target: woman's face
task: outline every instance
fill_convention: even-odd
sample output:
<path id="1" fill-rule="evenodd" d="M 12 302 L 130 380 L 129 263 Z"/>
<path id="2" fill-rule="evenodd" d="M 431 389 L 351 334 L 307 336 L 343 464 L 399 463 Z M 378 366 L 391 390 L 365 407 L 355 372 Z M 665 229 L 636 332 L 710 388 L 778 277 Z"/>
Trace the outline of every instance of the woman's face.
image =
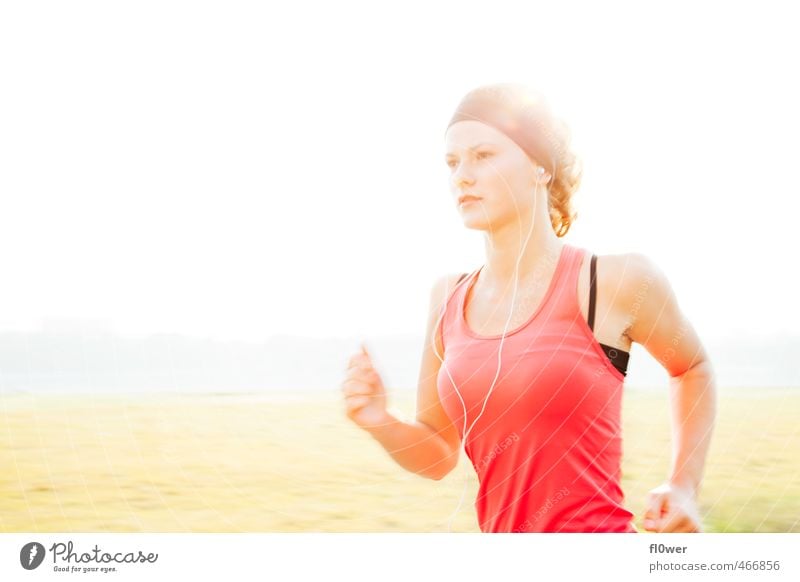
<path id="1" fill-rule="evenodd" d="M 453 124 L 447 130 L 445 138 L 445 160 L 450 172 L 450 187 L 454 203 L 468 228 L 490 231 L 530 216 L 535 203 L 536 179 L 536 166 L 524 151 L 513 140 L 492 126 L 477 121 L 465 120 Z M 459 204 L 459 197 L 470 194 L 481 199 Z M 539 185 L 539 195 L 547 196 L 546 185 Z"/>

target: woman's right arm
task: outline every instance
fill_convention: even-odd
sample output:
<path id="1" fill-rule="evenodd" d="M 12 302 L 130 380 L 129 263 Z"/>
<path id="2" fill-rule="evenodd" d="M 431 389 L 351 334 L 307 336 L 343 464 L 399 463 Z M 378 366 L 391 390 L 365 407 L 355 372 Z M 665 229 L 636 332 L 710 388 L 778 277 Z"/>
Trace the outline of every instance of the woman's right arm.
<path id="1" fill-rule="evenodd" d="M 437 378 L 441 363 L 436 354 L 443 355 L 440 333 L 435 333 L 441 308 L 457 282 L 459 274 L 438 278 L 431 291 L 429 311 L 418 384 L 416 420 L 412 422 L 401 421 L 386 410 L 385 392 L 379 376 L 373 369 L 367 353 L 356 354 L 350 361 L 350 375 L 342 387 L 348 402 L 348 416 L 368 432 L 383 446 L 396 462 L 409 471 L 434 480 L 439 480 L 449 473 L 457 464 L 460 447 L 459 433 L 441 406 L 437 388 Z"/>

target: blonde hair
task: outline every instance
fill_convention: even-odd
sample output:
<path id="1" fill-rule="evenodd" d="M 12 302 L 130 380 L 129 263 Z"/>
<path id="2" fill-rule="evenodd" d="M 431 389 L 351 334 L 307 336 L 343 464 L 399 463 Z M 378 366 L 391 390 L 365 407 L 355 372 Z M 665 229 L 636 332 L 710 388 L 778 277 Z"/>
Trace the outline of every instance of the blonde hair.
<path id="1" fill-rule="evenodd" d="M 548 205 L 551 224 L 557 236 L 562 237 L 566 235 L 572 224 L 577 219 L 578 214 L 573 205 L 573 196 L 580 186 L 583 173 L 582 163 L 571 147 L 571 133 L 568 127 L 560 119 L 552 118 L 553 124 L 556 128 L 555 136 L 558 141 L 555 149 L 558 153 L 554 158 L 554 169 L 552 178 L 548 185 Z"/>

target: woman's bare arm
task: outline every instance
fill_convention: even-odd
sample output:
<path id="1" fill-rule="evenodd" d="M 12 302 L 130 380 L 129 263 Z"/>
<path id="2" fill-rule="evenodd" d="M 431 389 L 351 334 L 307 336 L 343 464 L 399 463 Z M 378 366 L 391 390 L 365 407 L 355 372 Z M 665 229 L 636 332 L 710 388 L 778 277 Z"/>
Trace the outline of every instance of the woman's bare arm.
<path id="1" fill-rule="evenodd" d="M 706 455 L 709 447 L 716 411 L 716 388 L 711 362 L 694 328 L 682 312 L 669 282 L 664 274 L 653 262 L 643 255 L 633 254 L 629 257 L 631 270 L 628 289 L 640 290 L 638 308 L 627 333 L 632 340 L 640 344 L 662 365 L 669 375 L 673 445 L 672 465 L 669 476 L 671 482 L 691 488 L 695 494 L 699 492 Z"/>
<path id="2" fill-rule="evenodd" d="M 440 310 L 456 283 L 459 275 L 449 275 L 436 280 L 431 292 L 426 331 L 418 383 L 416 418 L 414 422 L 404 422 L 388 412 L 386 422 L 368 430 L 400 465 L 410 471 L 431 479 L 439 480 L 449 473 L 457 464 L 460 446 L 459 434 L 442 407 L 438 395 L 437 378 L 441 363 L 436 354 L 442 355 L 443 349 L 440 340 L 440 334 L 435 332 Z"/>

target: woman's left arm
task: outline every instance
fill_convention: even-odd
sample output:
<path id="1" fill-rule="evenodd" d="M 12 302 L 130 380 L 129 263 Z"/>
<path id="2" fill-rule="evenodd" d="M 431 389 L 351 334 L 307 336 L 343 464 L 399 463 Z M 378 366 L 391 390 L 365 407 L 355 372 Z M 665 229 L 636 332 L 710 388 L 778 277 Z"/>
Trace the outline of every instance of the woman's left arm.
<path id="1" fill-rule="evenodd" d="M 630 306 L 630 324 L 626 332 L 631 340 L 642 345 L 665 369 L 669 375 L 673 448 L 670 471 L 666 481 L 648 493 L 644 524 L 646 530 L 661 532 L 701 532 L 702 527 L 697 504 L 706 457 L 712 435 L 716 413 L 716 385 L 712 365 L 696 332 L 682 312 L 669 282 L 663 272 L 646 256 L 634 253 L 626 256 L 624 295 Z"/>

